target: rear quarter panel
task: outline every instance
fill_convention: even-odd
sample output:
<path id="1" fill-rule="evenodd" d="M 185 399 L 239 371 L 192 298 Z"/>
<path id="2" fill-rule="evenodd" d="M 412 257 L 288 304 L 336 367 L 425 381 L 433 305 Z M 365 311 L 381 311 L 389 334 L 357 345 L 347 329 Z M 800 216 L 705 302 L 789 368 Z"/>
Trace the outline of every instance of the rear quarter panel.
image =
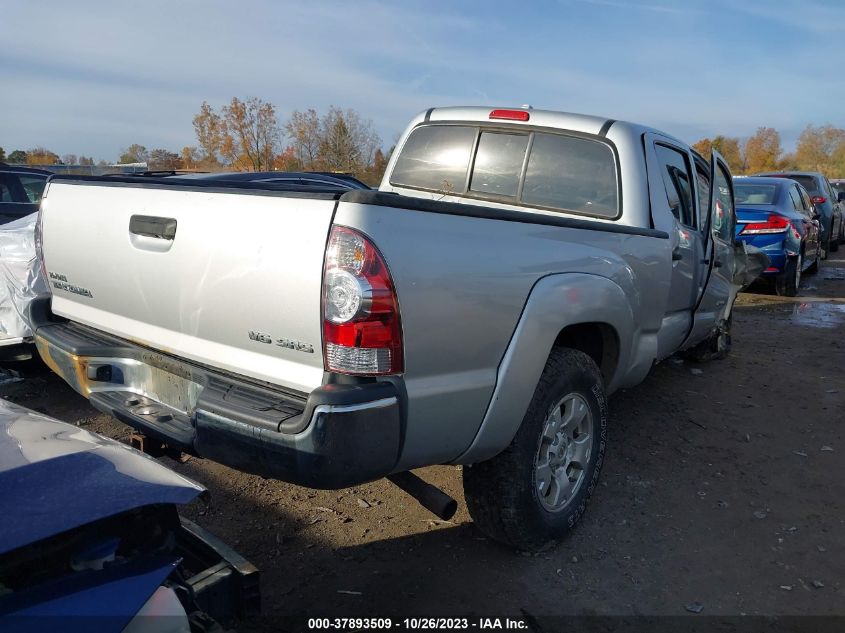
<path id="1" fill-rule="evenodd" d="M 542 278 L 562 272 L 577 272 L 610 280 L 625 298 L 637 332 L 655 332 L 659 329 L 669 287 L 669 239 L 469 217 L 346 202 L 340 202 L 334 223 L 360 230 L 372 239 L 384 256 L 395 282 L 400 306 L 405 350 L 405 377 L 409 406 L 403 451 L 397 470 L 428 464 L 454 461 L 469 447 L 478 432 L 496 386 L 500 366 L 532 289 Z M 578 313 L 577 305 L 590 298 L 573 294 L 563 299 L 574 307 L 551 320 L 560 323 L 555 335 Z M 543 369 L 550 347 L 536 356 L 536 367 Z M 637 343 L 638 335 L 621 342 L 629 347 Z M 566 286 L 553 285 L 553 292 L 566 293 Z"/>

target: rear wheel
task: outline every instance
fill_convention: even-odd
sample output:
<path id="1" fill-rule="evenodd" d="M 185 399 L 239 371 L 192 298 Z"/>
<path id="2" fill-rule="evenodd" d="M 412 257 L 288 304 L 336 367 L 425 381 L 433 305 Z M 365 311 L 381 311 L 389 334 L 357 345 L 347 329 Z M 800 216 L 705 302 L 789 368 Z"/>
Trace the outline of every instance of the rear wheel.
<path id="1" fill-rule="evenodd" d="M 796 257 L 789 258 L 784 273 L 778 276 L 775 281 L 775 290 L 778 295 L 793 297 L 797 295 L 800 286 L 801 270 L 803 263 L 803 259 L 801 253 Z"/>
<path id="2" fill-rule="evenodd" d="M 837 239 L 835 240 L 830 241 L 829 246 L 830 253 L 831 252 L 835 252 L 839 251 L 840 241 L 837 235 Z"/>
<path id="3" fill-rule="evenodd" d="M 489 460 L 464 468 L 463 478 L 465 498 L 470 515 L 480 530 L 492 539 L 522 550 L 538 551 L 562 538 L 579 520 L 596 485 L 603 461 L 606 443 L 607 403 L 600 371 L 591 358 L 581 351 L 557 347 L 552 351 L 520 427 L 511 443 L 503 452 Z"/>
<path id="4" fill-rule="evenodd" d="M 821 259 L 825 260 L 828 259 L 829 254 L 831 251 L 831 240 L 829 237 L 828 239 L 823 248 L 822 247 L 822 252 Z"/>

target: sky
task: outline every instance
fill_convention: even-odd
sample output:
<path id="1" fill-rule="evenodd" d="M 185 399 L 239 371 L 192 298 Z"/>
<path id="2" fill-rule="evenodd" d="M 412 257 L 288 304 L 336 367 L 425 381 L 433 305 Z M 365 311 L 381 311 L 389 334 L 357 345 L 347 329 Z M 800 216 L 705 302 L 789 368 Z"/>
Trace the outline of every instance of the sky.
<path id="1" fill-rule="evenodd" d="M 7 151 L 43 146 L 61 155 L 69 153 L 113 161 L 131 143 L 177 151 L 196 142 L 191 120 L 204 100 L 217 107 L 236 97 L 256 96 L 274 104 L 281 123 L 296 109 L 353 108 L 372 121 L 386 148 L 392 145 L 414 114 L 430 107 L 454 105 L 510 106 L 529 104 L 539 108 L 600 115 L 647 124 L 688 141 L 718 134 L 747 138 L 761 125 L 777 127 L 788 150 L 807 124 L 845 126 L 845 3 L 835 0 L 688 0 L 619 0 L 357 1 L 145 0 L 141 2 L 42 1 L 4 0 L 0 17 L 0 146 Z"/>

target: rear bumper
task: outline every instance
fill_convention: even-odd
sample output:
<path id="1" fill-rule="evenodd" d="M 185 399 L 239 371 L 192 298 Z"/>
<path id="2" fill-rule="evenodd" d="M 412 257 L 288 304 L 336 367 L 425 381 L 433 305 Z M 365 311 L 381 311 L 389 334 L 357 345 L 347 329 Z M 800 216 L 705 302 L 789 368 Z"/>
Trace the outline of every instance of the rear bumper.
<path id="1" fill-rule="evenodd" d="M 348 385 L 331 384 L 322 386 L 306 396 L 202 367 L 72 322 L 50 322 L 36 327 L 35 344 L 42 359 L 75 390 L 89 399 L 92 405 L 142 432 L 180 450 L 202 456 L 243 471 L 315 488 L 337 489 L 376 479 L 391 473 L 399 458 L 401 418 L 400 395 L 396 385 L 388 382 Z"/>

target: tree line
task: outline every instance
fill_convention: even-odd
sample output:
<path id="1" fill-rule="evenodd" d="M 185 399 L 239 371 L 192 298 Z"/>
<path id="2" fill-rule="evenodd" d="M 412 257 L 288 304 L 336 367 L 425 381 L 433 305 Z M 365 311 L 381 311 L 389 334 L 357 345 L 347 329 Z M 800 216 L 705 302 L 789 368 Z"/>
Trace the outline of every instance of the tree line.
<path id="1" fill-rule="evenodd" d="M 744 141 L 736 137 L 717 136 L 713 138 L 703 138 L 692 146 L 705 157 L 709 157 L 711 149 L 715 149 L 725 158 L 734 174 L 751 174 L 768 171 L 796 170 L 821 172 L 830 178 L 845 177 L 845 130 L 828 124 L 819 126 L 808 125 L 802 132 L 793 152 L 785 152 L 782 146 L 779 131 L 770 127 L 759 127 L 755 133 Z"/>
<path id="2" fill-rule="evenodd" d="M 178 152 L 162 148 L 150 149 L 139 143 L 134 143 L 125 148 L 117 160 L 119 164 L 146 163 L 150 170 L 245 171 L 329 171 L 350 173 L 372 184 L 379 182 L 387 163 L 387 156 L 382 148 L 382 142 L 371 121 L 352 109 L 343 109 L 333 106 L 321 114 L 314 109 L 293 112 L 287 121 L 279 122 L 274 105 L 254 96 L 241 100 L 234 96 L 230 102 L 216 109 L 204 101 L 192 121 L 197 145 L 185 146 Z M 94 158 L 69 154 L 61 156 L 41 146 L 27 150 L 16 150 L 7 155 L 0 147 L 0 161 L 33 165 L 95 165 Z M 109 165 L 106 161 L 100 160 L 97 165 Z"/>

